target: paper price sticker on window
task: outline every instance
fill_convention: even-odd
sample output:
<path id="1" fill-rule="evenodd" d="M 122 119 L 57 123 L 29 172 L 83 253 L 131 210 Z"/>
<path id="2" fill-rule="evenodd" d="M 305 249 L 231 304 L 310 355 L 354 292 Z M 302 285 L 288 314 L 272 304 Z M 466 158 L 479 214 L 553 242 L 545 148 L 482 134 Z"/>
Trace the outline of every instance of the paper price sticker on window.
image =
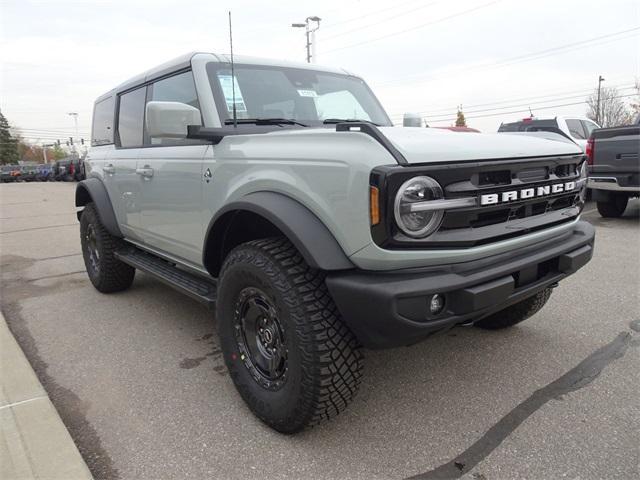
<path id="1" fill-rule="evenodd" d="M 301 89 L 296 90 L 301 97 L 306 97 L 317 98 L 318 96 L 317 92 L 313 90 Z"/>
<path id="2" fill-rule="evenodd" d="M 233 112 L 234 96 L 235 96 L 236 113 L 247 113 L 247 108 L 243 98 L 242 93 L 238 84 L 237 78 L 234 78 L 232 84 L 232 76 L 227 74 L 218 74 L 219 81 L 227 106 L 228 112 Z"/>

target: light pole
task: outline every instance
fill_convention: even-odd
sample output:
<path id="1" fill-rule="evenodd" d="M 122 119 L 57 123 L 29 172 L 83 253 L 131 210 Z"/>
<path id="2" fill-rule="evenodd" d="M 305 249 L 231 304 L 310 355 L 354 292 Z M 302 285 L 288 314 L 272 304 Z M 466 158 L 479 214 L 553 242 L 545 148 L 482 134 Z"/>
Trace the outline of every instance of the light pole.
<path id="1" fill-rule="evenodd" d="M 294 28 L 305 28 L 306 38 L 306 48 L 307 62 L 310 63 L 315 63 L 316 49 L 315 32 L 319 29 L 321 18 L 316 16 L 310 16 L 305 19 L 305 23 L 293 23 L 291 26 Z M 313 28 L 310 22 L 315 22 L 315 26 Z"/>
<path id="2" fill-rule="evenodd" d="M 601 83 L 606 80 L 600 74 L 599 77 L 598 82 L 597 99 L 596 120 L 596 124 L 600 125 L 600 109 L 601 89 Z"/>
<path id="3" fill-rule="evenodd" d="M 76 112 L 70 112 L 66 114 L 74 118 L 75 129 L 76 141 L 78 140 L 78 118 L 79 114 Z M 73 145 L 73 151 L 76 152 L 76 149 L 75 144 L 71 144 Z"/>

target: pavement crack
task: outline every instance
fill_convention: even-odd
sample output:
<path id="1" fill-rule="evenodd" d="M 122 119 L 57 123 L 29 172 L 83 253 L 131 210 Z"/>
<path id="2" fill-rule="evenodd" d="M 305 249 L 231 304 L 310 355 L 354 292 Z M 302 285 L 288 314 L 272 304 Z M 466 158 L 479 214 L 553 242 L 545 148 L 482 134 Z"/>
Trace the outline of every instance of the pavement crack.
<path id="1" fill-rule="evenodd" d="M 603 370 L 612 362 L 624 356 L 629 346 L 634 345 L 632 333 L 626 331 L 620 333 L 609 343 L 595 351 L 576 366 L 554 381 L 542 388 L 537 390 L 503 417 L 495 424 L 479 439 L 454 459 L 429 471 L 408 478 L 413 479 L 450 479 L 459 478 L 470 471 L 490 454 L 530 416 L 551 400 L 560 399 L 565 395 L 585 387 L 598 377 Z M 634 320 L 629 327 L 636 331 L 640 330 L 640 322 Z"/>

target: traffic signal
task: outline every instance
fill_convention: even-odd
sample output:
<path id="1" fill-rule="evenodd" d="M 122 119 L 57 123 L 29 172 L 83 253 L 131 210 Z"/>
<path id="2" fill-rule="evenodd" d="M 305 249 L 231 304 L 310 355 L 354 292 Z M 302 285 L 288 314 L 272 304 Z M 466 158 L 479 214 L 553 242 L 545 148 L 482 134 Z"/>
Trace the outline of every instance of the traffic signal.
<path id="1" fill-rule="evenodd" d="M 81 145 L 84 145 L 84 138 L 81 138 Z"/>
<path id="2" fill-rule="evenodd" d="M 59 148 L 61 145 L 61 143 L 59 139 L 58 139 L 56 143 Z"/>
<path id="3" fill-rule="evenodd" d="M 71 145 L 73 145 L 73 137 L 69 137 L 70 146 Z"/>

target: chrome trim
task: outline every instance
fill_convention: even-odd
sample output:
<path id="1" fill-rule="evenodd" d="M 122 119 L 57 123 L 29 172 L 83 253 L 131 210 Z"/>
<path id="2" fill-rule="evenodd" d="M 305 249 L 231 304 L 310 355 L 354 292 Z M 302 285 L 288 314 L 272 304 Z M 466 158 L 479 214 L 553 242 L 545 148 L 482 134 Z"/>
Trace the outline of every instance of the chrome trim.
<path id="1" fill-rule="evenodd" d="M 640 186 L 629 186 L 625 187 L 618 184 L 617 178 L 613 177 L 589 177 L 587 183 L 587 187 L 592 189 L 599 190 L 617 191 L 630 192 L 640 192 Z"/>
<path id="2" fill-rule="evenodd" d="M 448 210 L 469 207 L 477 206 L 478 202 L 478 197 L 463 197 L 465 198 L 445 199 L 431 200 L 422 202 L 418 202 L 410 204 L 409 207 L 410 212 L 420 212 L 431 211 Z"/>

